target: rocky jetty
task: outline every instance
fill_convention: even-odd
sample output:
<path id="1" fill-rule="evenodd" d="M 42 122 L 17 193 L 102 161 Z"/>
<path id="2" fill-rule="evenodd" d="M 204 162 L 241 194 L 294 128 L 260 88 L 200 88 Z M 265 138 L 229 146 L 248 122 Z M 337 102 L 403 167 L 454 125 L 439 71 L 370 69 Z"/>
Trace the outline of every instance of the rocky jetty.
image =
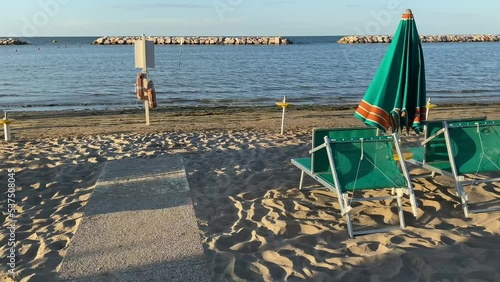
<path id="1" fill-rule="evenodd" d="M 154 42 L 155 44 L 162 45 L 174 45 L 178 44 L 197 45 L 284 45 L 293 44 L 293 42 L 287 38 L 277 37 L 180 37 L 158 36 L 151 37 L 151 36 L 146 39 Z M 105 36 L 97 39 L 91 44 L 96 45 L 126 45 L 133 44 L 135 40 L 140 39 L 140 37 L 109 37 Z"/>
<path id="2" fill-rule="evenodd" d="M 420 36 L 421 42 L 426 43 L 449 42 L 500 42 L 500 35 L 424 35 Z M 369 36 L 346 36 L 341 38 L 337 43 L 344 44 L 352 44 L 375 43 L 388 43 L 392 42 L 392 36 Z"/>
<path id="3" fill-rule="evenodd" d="M 25 45 L 29 44 L 29 42 L 23 41 L 19 39 L 15 38 L 9 38 L 7 39 L 0 39 L 0 45 Z"/>

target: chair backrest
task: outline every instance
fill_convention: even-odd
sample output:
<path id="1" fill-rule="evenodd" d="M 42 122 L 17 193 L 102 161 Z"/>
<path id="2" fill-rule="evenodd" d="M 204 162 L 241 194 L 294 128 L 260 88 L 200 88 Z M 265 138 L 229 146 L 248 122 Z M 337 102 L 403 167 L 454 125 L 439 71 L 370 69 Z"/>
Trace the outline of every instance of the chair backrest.
<path id="1" fill-rule="evenodd" d="M 377 137 L 365 138 L 362 140 L 358 138 L 351 138 L 331 140 L 330 146 L 332 153 L 332 161 L 335 168 L 335 172 L 342 193 L 346 191 L 388 188 L 403 187 L 407 187 L 407 182 L 404 176 L 399 169 L 393 155 L 393 147 L 395 144 L 393 136 L 375 136 Z"/>
<path id="2" fill-rule="evenodd" d="M 449 158 L 444 135 L 442 134 L 437 136 L 427 143 L 424 148 L 424 163 L 447 162 L 449 161 Z M 448 120 L 439 120 L 427 121 L 426 124 L 427 127 L 425 135 L 425 139 L 435 134 L 443 128 L 443 122 L 467 122 L 482 121 L 486 120 L 486 117 L 479 117 L 475 118 L 456 119 Z"/>
<path id="3" fill-rule="evenodd" d="M 492 121 L 456 122 L 449 122 L 445 123 L 446 130 L 445 135 L 449 140 L 449 151 L 451 156 L 450 161 L 455 168 L 458 175 L 488 172 L 500 172 L 500 120 Z"/>
<path id="4" fill-rule="evenodd" d="M 313 129 L 312 136 L 312 149 L 325 143 L 324 138 L 327 135 L 330 139 L 353 138 L 365 138 L 372 137 L 377 135 L 377 128 L 373 127 L 358 127 L 354 128 L 317 128 Z M 312 154 L 312 165 L 311 169 L 313 173 L 326 172 L 331 171 L 328 157 L 326 149 L 322 149 Z"/>

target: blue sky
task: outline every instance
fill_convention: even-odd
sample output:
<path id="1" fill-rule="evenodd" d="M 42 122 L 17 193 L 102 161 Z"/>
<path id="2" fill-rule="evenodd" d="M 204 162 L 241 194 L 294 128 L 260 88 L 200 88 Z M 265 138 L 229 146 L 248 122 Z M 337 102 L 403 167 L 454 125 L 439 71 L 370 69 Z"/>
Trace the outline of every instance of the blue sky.
<path id="1" fill-rule="evenodd" d="M 235 0 L 53 0 L 2 0 L 0 6 L 0 36 L 88 36 L 111 35 L 136 35 L 144 33 L 150 35 L 320 35 L 373 34 L 392 34 L 396 28 L 401 14 L 407 7 L 412 9 L 416 19 L 420 34 L 441 34 L 500 33 L 500 1 L 494 0 L 467 1 L 463 0 L 418 0 Z"/>

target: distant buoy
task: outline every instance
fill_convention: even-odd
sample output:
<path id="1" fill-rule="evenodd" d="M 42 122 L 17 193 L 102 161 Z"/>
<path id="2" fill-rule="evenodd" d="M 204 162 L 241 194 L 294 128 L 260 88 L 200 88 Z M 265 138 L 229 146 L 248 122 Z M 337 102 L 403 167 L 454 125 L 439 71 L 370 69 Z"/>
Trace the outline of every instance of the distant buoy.
<path id="1" fill-rule="evenodd" d="M 53 43 L 58 43 L 58 41 L 57 40 L 53 40 Z"/>

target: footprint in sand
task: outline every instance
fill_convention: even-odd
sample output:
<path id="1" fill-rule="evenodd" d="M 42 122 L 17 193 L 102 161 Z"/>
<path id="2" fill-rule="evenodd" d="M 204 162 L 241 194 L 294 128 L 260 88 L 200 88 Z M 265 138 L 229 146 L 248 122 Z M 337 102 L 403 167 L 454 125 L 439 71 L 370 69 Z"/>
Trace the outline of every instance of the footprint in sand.
<path id="1" fill-rule="evenodd" d="M 283 269 L 293 269 L 294 266 L 292 261 L 289 258 L 282 255 L 278 252 L 272 250 L 268 250 L 263 252 L 262 255 L 263 260 L 280 266 Z"/>
<path id="2" fill-rule="evenodd" d="M 492 271 L 482 271 L 474 270 L 467 273 L 463 276 L 463 281 L 499 281 L 499 274 Z"/>
<path id="3" fill-rule="evenodd" d="M 250 242 L 246 242 L 238 243 L 232 246 L 230 249 L 234 251 L 237 251 L 241 253 L 252 253 L 257 252 L 259 248 L 263 243 L 258 241 L 248 241 Z"/>
<path id="4" fill-rule="evenodd" d="M 370 254 L 370 255 L 383 254 L 390 251 L 387 247 L 383 245 L 378 242 L 371 242 L 367 243 L 359 243 L 348 248 L 348 250 L 351 254 L 355 256 L 364 257 Z"/>
<path id="5" fill-rule="evenodd" d="M 23 244 L 19 250 L 20 258 L 23 261 L 32 261 L 37 255 L 39 248 L 40 242 L 37 236 L 35 237 L 38 239 L 34 240 L 32 239 L 24 240 Z M 31 236 L 27 238 L 34 238 Z"/>
<path id="6" fill-rule="evenodd" d="M 397 245 L 401 244 L 406 240 L 401 236 L 395 236 L 391 238 L 390 241 L 392 244 L 396 244 Z"/>
<path id="7" fill-rule="evenodd" d="M 217 249 L 226 251 L 230 250 L 244 252 L 256 252 L 263 242 L 257 241 L 256 232 L 252 230 L 246 228 L 242 228 L 235 233 L 231 233 L 226 235 L 224 235 L 215 240 L 214 244 Z"/>
<path id="8" fill-rule="evenodd" d="M 59 237 L 55 239 L 51 243 L 47 245 L 47 248 L 52 252 L 59 252 L 68 246 L 70 239 L 66 236 L 65 236 L 66 238 Z"/>
<path id="9" fill-rule="evenodd" d="M 80 202 L 75 202 L 68 205 L 60 207 L 57 208 L 53 215 L 65 215 L 72 214 L 77 210 L 84 204 Z"/>

